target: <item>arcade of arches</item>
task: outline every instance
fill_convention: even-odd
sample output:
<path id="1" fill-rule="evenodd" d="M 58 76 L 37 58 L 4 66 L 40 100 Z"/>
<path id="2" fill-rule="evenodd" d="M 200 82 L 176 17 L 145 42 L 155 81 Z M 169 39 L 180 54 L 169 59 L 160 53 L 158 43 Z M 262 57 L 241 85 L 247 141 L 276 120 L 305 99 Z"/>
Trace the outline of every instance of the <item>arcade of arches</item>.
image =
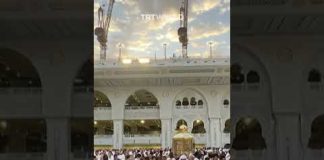
<path id="1" fill-rule="evenodd" d="M 65 139 L 71 141 L 71 150 L 76 151 L 81 150 L 90 143 L 93 133 L 87 133 L 83 128 L 94 127 L 92 118 L 77 118 L 55 122 L 45 117 L 40 119 L 24 118 L 19 119 L 7 118 L 2 118 L 0 124 L 0 152 L 47 152 L 49 146 L 53 145 L 54 136 L 47 130 L 63 128 L 62 134 L 66 131 L 71 132 L 72 137 L 80 137 L 75 139 L 70 139 L 65 136 Z M 0 49 L 1 54 L 0 59 L 0 79 L 1 99 L 2 103 L 8 110 L 2 112 L 11 114 L 10 109 L 21 111 L 25 114 L 24 105 L 15 100 L 20 98 L 27 93 L 33 93 L 33 96 L 23 96 L 25 102 L 42 101 L 43 87 L 42 78 L 38 72 L 39 68 L 21 54 L 8 49 Z M 230 124 L 227 120 L 228 116 L 221 121 L 220 131 L 228 133 L 230 129 L 235 130 L 233 141 L 233 148 L 244 150 L 247 149 L 269 149 L 268 139 L 263 135 L 266 128 L 259 118 L 255 117 L 248 121 L 241 119 L 234 124 Z M 127 129 L 129 125 L 114 119 L 100 120 L 96 120 L 99 127 L 94 128 L 96 134 L 102 134 L 113 135 L 117 134 L 114 129 L 118 128 L 127 131 L 131 134 L 141 134 L 153 132 L 160 133 L 163 139 L 171 139 L 166 135 L 162 135 L 168 131 L 170 135 L 175 127 L 170 127 L 167 131 L 166 126 L 171 126 L 178 121 L 169 120 L 157 118 L 145 119 L 143 123 L 150 123 L 157 126 L 141 129 L 142 118 L 135 119 L 137 124 L 135 129 Z M 160 114 L 161 110 L 161 102 L 152 93 L 148 94 L 144 91 L 132 96 L 126 104 L 127 96 L 124 100 L 124 111 L 129 110 L 134 111 L 146 109 L 155 114 Z M 324 149 L 324 142 L 320 135 L 323 135 L 323 124 L 324 120 L 322 113 L 318 113 L 313 119 L 305 121 L 305 125 L 309 125 L 309 130 L 302 131 L 310 135 L 306 141 L 307 148 L 312 149 Z M 255 69 L 244 70 L 242 65 L 238 64 L 233 66 L 231 80 L 234 85 L 248 83 L 257 84 L 262 82 L 263 78 L 259 71 Z M 307 69 L 307 73 L 303 80 L 311 93 L 318 93 L 322 91 L 323 81 L 323 70 L 311 67 Z M 174 100 L 173 109 L 200 109 L 199 107 L 205 107 L 206 103 L 204 99 L 198 95 L 183 95 L 179 96 Z M 75 78 L 73 92 L 74 95 L 83 94 L 93 95 L 91 80 L 87 80 L 85 73 L 90 73 L 81 70 Z M 211 122 L 206 121 L 202 117 L 198 117 L 193 120 L 187 120 L 185 114 L 183 119 L 190 128 L 191 132 L 207 134 L 211 132 L 210 127 Z M 117 107 L 110 102 L 108 97 L 102 93 L 94 92 L 96 98 L 93 102 L 94 108 L 109 108 L 112 110 Z M 17 148 L 15 141 L 12 137 L 15 137 L 20 141 L 24 141 L 26 145 Z M 255 136 L 258 138 L 250 142 L 244 142 L 243 139 L 249 138 Z M 230 101 L 223 100 L 219 105 L 223 106 L 230 104 Z M 23 132 L 25 136 L 21 137 L 15 136 L 17 132 Z M 14 99 L 10 98 L 6 95 L 15 93 Z M 41 109 L 35 109 L 30 106 L 33 110 L 39 111 L 36 113 L 41 113 Z M 43 107 L 40 103 L 35 105 L 39 108 Z M 87 66 L 93 67 L 90 60 Z M 88 126 L 84 125 L 84 121 L 88 121 Z M 70 129 L 65 128 L 61 126 L 68 126 Z M 167 142 L 162 142 L 167 146 Z M 27 147 L 32 145 L 36 147 Z M 22 65 L 14 65 L 18 63 Z"/>
<path id="2" fill-rule="evenodd" d="M 75 104 L 74 97 L 87 95 L 83 97 L 92 97 L 93 77 L 93 73 L 91 74 L 90 70 L 93 70 L 93 63 L 88 62 L 77 71 L 77 75 L 66 82 L 74 82 L 73 84 L 69 83 L 68 86 L 60 86 L 60 88 L 51 88 L 51 83 L 47 77 L 42 77 L 42 72 L 46 72 L 46 67 L 37 67 L 38 61 L 30 61 L 29 57 L 10 49 L 6 49 L 0 48 L 0 99 L 1 103 L 0 136 L 0 154 L 30 153 L 47 153 L 49 157 L 56 153 L 53 152 L 60 152 L 58 159 L 60 159 L 66 155 L 71 153 L 73 154 L 91 150 L 93 147 L 93 132 L 89 132 L 93 127 L 92 111 L 90 110 L 91 103 L 81 106 L 81 110 L 86 108 L 90 109 L 87 113 L 81 116 L 77 114 L 73 116 L 67 114 L 67 117 L 56 117 L 56 110 L 61 115 L 68 110 L 74 108 L 73 104 Z M 67 97 L 57 94 L 51 94 L 58 92 L 62 93 L 68 92 L 64 89 L 71 87 L 72 97 Z M 61 146 L 59 150 L 54 151 L 52 147 L 57 147 L 57 145 Z M 50 99 L 56 99 L 58 103 L 53 102 L 49 104 Z M 66 101 L 67 99 L 72 100 L 72 105 Z M 85 157 L 86 153 L 81 155 L 81 157 Z M 55 81 L 55 84 L 60 82 Z M 62 79 L 67 76 L 64 75 Z M 67 109 L 61 107 L 67 107 Z"/>
<path id="3" fill-rule="evenodd" d="M 204 99 L 203 95 L 194 90 L 188 89 L 184 89 L 183 92 L 179 93 L 174 96 L 174 104 L 170 109 L 172 110 L 173 118 L 165 119 L 160 118 L 161 114 L 166 114 L 167 109 L 161 108 L 161 104 L 166 103 L 160 101 L 160 98 L 151 92 L 145 89 L 136 89 L 132 94 L 131 92 L 124 98 L 124 118 L 121 120 L 110 119 L 106 116 L 102 116 L 101 113 L 105 111 L 113 111 L 116 107 L 102 91 L 94 91 L 96 96 L 94 103 L 95 111 L 95 137 L 111 136 L 113 143 L 105 145 L 114 145 L 111 147 L 118 148 L 127 145 L 127 146 L 150 145 L 166 147 L 171 146 L 171 139 L 173 134 L 178 130 L 180 125 L 186 125 L 191 133 L 195 136 L 197 145 L 211 146 L 212 145 L 216 146 L 216 144 L 209 144 L 208 139 L 211 138 L 210 134 L 215 132 L 210 130 L 210 120 L 205 118 L 208 116 L 208 107 Z M 221 135 L 230 135 L 229 132 L 223 132 L 221 128 L 217 134 L 219 139 L 221 139 Z M 229 136 L 228 139 L 219 140 L 218 145 L 223 145 L 229 143 Z M 227 106 L 230 102 L 226 99 L 220 103 L 220 106 Z M 125 138 L 116 139 L 118 133 Z M 192 114 L 196 114 L 195 118 Z M 225 121 L 227 118 L 221 121 Z M 224 124 L 218 127 L 224 126 Z M 221 143 L 222 140 L 224 144 Z"/>

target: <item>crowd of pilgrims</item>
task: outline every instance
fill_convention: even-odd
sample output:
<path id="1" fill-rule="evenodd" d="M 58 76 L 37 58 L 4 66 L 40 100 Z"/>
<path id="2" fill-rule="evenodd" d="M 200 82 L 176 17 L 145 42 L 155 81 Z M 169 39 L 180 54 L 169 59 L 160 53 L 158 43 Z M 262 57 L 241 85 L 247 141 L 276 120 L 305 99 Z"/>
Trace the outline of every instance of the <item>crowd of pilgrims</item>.
<path id="1" fill-rule="evenodd" d="M 196 149 L 191 153 L 187 155 L 188 154 L 184 154 L 177 156 L 175 156 L 171 150 L 172 149 L 167 148 L 165 149 L 135 149 L 125 150 L 127 149 L 121 150 L 96 150 L 94 154 L 94 160 L 230 160 L 230 151 L 229 149 L 217 148 L 206 148 Z"/>

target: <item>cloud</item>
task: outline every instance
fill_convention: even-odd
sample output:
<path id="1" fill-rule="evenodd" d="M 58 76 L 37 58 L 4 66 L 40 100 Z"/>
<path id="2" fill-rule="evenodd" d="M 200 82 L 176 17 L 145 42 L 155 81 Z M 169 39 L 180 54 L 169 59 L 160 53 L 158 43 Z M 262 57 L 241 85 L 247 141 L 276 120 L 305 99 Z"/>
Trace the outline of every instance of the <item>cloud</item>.
<path id="1" fill-rule="evenodd" d="M 221 4 L 221 0 L 194 0 L 192 4 L 190 9 L 192 13 L 196 14 L 200 14 L 208 11 L 214 8 L 215 8 Z"/>
<path id="2" fill-rule="evenodd" d="M 217 25 L 209 25 L 205 24 L 207 25 L 200 25 L 193 27 L 191 27 L 189 33 L 188 33 L 191 40 L 195 40 L 204 38 L 208 38 L 214 36 L 218 36 L 226 33 L 230 31 L 230 26 L 228 25 L 221 25 L 223 24 Z"/>
<path id="3" fill-rule="evenodd" d="M 136 57 L 153 56 L 155 51 L 158 57 L 163 55 L 163 50 L 162 43 L 168 43 L 168 56 L 170 56 L 174 53 L 181 54 L 181 44 L 179 43 L 177 31 L 179 27 L 179 11 L 181 0 L 116 0 L 114 5 L 111 22 L 109 30 L 107 57 L 110 58 L 114 58 L 118 57 L 119 48 L 115 46 L 121 41 L 125 46 L 122 51 L 123 56 L 132 56 Z M 189 54 L 196 55 L 209 52 L 208 46 L 206 42 L 214 38 L 221 39 L 223 35 L 228 33 L 229 29 L 229 25 L 225 25 L 226 21 L 224 21 L 225 15 L 220 13 L 222 12 L 221 7 L 226 12 L 226 4 L 229 4 L 229 0 L 189 0 L 189 10 L 188 25 L 189 27 L 188 34 L 190 50 L 188 50 Z M 147 21 L 141 19 L 141 14 L 155 14 L 160 16 L 159 19 Z M 99 59 L 100 53 L 99 54 L 100 48 L 95 36 L 94 38 L 95 42 L 95 59 Z M 94 15 L 95 25 L 97 25 L 97 14 L 96 12 L 99 6 L 99 0 L 95 0 Z M 225 46 L 220 45 L 223 53 L 227 52 Z M 223 21 L 223 23 L 218 23 L 219 21 Z"/>
<path id="4" fill-rule="evenodd" d="M 138 36 L 138 38 L 137 39 L 133 39 L 129 41 L 126 42 L 125 46 L 128 51 L 137 52 L 144 52 L 149 49 L 149 48 L 152 44 L 152 43 L 148 37 L 144 36 Z"/>

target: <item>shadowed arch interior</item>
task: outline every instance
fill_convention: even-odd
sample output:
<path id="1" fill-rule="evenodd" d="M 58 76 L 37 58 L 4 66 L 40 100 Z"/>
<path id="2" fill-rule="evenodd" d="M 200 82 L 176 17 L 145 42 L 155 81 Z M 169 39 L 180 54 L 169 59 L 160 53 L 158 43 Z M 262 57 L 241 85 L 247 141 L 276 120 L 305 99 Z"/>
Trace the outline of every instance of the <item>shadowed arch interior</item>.
<path id="1" fill-rule="evenodd" d="M 38 72 L 30 60 L 23 55 L 13 50 L 4 48 L 0 48 L 0 88 L 11 87 L 24 87 L 22 88 L 29 87 L 40 88 L 41 86 L 41 81 Z"/>
<path id="2" fill-rule="evenodd" d="M 262 128 L 260 124 L 257 119 L 250 117 L 244 117 L 246 118 L 242 118 L 237 122 L 236 127 L 236 132 L 232 147 L 237 150 L 246 150 L 250 149 L 255 150 L 261 150 L 266 148 L 266 144 L 264 139 L 262 136 Z"/>
<path id="3" fill-rule="evenodd" d="M 322 79 L 320 71 L 317 70 L 317 69 L 313 69 L 309 71 L 308 76 L 308 80 L 307 78 L 308 82 L 321 82 Z"/>
<path id="4" fill-rule="evenodd" d="M 204 122 L 201 120 L 196 120 L 194 121 L 193 122 L 193 127 L 191 133 L 196 134 L 201 134 L 206 133 L 206 130 L 204 126 Z"/>
<path id="5" fill-rule="evenodd" d="M 94 107 L 111 107 L 111 103 L 107 96 L 103 93 L 99 91 L 94 91 Z"/>
<path id="6" fill-rule="evenodd" d="M 311 137 L 309 138 L 308 147 L 312 149 L 323 149 L 324 147 L 324 115 L 321 115 L 317 117 L 313 120 L 311 127 Z"/>
<path id="7" fill-rule="evenodd" d="M 124 133 L 126 136 L 141 135 L 160 135 L 161 133 L 161 120 L 155 119 L 147 119 L 145 120 L 124 120 Z"/>
<path id="8" fill-rule="evenodd" d="M 259 83 L 260 81 L 260 77 L 258 73 L 256 71 L 252 70 L 248 72 L 247 75 L 247 83 Z"/>
<path id="9" fill-rule="evenodd" d="M 231 78 L 231 83 L 236 84 L 240 84 L 244 82 L 245 78 L 243 73 L 242 72 L 242 68 L 240 64 L 236 63 L 234 64 L 232 64 L 230 68 Z"/>
<path id="10" fill-rule="evenodd" d="M 96 120 L 98 121 L 94 121 L 94 134 L 97 135 L 113 135 L 113 121 L 111 120 Z"/>
<path id="11" fill-rule="evenodd" d="M 46 152 L 47 148 L 47 138 L 46 121 L 43 119 L 0 119 L 0 153 L 16 153 L 33 152 L 37 152 L 41 153 Z"/>
<path id="12" fill-rule="evenodd" d="M 228 118 L 225 122 L 224 126 L 225 126 L 223 130 L 224 133 L 230 133 L 231 129 L 231 120 L 229 119 Z"/>
<path id="13" fill-rule="evenodd" d="M 142 89 L 142 90 L 135 91 L 132 95 L 130 95 L 126 101 L 125 107 L 126 106 L 156 106 L 158 105 L 158 101 L 156 97 L 150 92 L 146 90 Z"/>

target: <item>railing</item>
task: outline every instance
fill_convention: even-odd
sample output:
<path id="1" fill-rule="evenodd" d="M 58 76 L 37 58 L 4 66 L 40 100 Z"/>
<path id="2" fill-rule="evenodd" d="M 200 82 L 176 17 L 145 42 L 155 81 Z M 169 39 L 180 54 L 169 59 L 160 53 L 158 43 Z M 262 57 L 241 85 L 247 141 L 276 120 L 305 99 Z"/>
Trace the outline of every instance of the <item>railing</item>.
<path id="1" fill-rule="evenodd" d="M 180 106 L 176 106 L 176 109 L 200 109 L 204 108 L 204 105 L 188 105 L 186 106 L 182 105 Z"/>
<path id="2" fill-rule="evenodd" d="M 111 135 L 94 135 L 94 144 L 97 145 L 112 145 L 113 143 L 113 136 Z"/>
<path id="3" fill-rule="evenodd" d="M 93 87 L 87 86 L 82 86 L 78 87 L 74 87 L 73 90 L 75 93 L 81 93 L 85 92 L 86 93 L 91 92 L 89 93 L 93 92 Z"/>
<path id="4" fill-rule="evenodd" d="M 153 109 L 158 110 L 159 109 L 159 105 L 155 106 L 125 106 L 125 109 L 128 110 L 143 110 L 141 109 L 145 110 L 149 110 Z"/>
<path id="5" fill-rule="evenodd" d="M 42 88 L 0 88 L 0 94 L 40 94 L 42 92 Z"/>
<path id="6" fill-rule="evenodd" d="M 135 138 L 140 137 L 160 137 L 160 134 L 124 134 L 124 137 L 130 138 L 129 137 Z"/>
<path id="7" fill-rule="evenodd" d="M 105 111 L 113 109 L 110 107 L 94 107 L 94 111 Z"/>
<path id="8" fill-rule="evenodd" d="M 143 64 L 139 63 L 137 59 L 132 59 L 132 60 L 131 64 L 122 64 L 124 63 L 117 61 L 119 60 L 108 60 L 104 62 L 104 64 L 101 63 L 101 61 L 95 61 L 95 68 L 105 66 L 114 68 L 115 67 L 125 66 L 132 65 L 141 65 L 148 66 L 146 65 L 155 66 L 177 66 L 182 65 L 180 66 L 185 66 L 190 65 L 188 66 L 199 65 L 206 65 L 225 64 L 229 64 L 230 61 L 229 58 L 225 57 L 216 57 L 214 58 L 190 58 L 186 59 L 182 58 L 170 58 L 165 60 L 163 59 L 150 59 L 150 62 L 147 64 Z"/>
<path id="9" fill-rule="evenodd" d="M 125 134 L 123 138 L 123 143 L 126 144 L 159 144 L 161 143 L 161 139 L 160 135 L 133 135 L 130 137 L 126 136 Z"/>
<path id="10" fill-rule="evenodd" d="M 112 116 L 111 118 L 112 114 L 112 108 L 110 107 L 94 107 L 94 116 L 95 120 L 111 120 Z"/>

